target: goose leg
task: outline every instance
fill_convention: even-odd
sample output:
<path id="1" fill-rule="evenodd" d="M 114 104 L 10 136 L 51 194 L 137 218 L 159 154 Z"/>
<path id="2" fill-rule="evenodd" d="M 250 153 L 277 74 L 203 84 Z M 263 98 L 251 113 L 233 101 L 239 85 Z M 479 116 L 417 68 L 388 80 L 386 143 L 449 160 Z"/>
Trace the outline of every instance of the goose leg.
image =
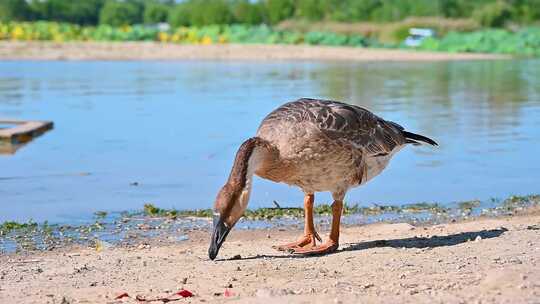
<path id="1" fill-rule="evenodd" d="M 311 247 L 293 248 L 291 250 L 293 254 L 313 255 L 330 253 L 336 251 L 339 245 L 339 240 L 340 220 L 342 212 L 343 204 L 342 200 L 335 200 L 332 205 L 332 211 L 333 217 L 331 231 L 328 241 L 320 245 Z"/>
<path id="2" fill-rule="evenodd" d="M 305 226 L 304 231 L 304 235 L 297 241 L 277 246 L 272 247 L 280 251 L 287 251 L 291 250 L 295 248 L 301 248 L 310 245 L 309 247 L 313 247 L 316 246 L 316 240 L 323 242 L 321 238 L 315 230 L 313 216 L 314 194 L 306 194 L 304 201 Z"/>

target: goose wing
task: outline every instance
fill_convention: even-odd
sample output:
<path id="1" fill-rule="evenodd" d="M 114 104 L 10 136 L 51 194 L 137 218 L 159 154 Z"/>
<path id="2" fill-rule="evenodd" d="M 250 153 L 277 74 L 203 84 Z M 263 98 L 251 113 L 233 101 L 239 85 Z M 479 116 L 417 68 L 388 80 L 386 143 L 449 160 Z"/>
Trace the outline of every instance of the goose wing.
<path id="1" fill-rule="evenodd" d="M 271 124 L 277 120 L 287 120 L 300 123 L 307 121 L 315 124 L 322 133 L 332 140 L 345 142 L 350 144 L 356 148 L 362 150 L 369 155 L 388 154 L 395 148 L 406 143 L 406 139 L 402 133 L 403 127 L 393 122 L 387 121 L 377 116 L 368 110 L 364 108 L 335 101 L 303 98 L 296 101 L 285 104 L 268 115 L 263 122 L 263 124 Z"/>

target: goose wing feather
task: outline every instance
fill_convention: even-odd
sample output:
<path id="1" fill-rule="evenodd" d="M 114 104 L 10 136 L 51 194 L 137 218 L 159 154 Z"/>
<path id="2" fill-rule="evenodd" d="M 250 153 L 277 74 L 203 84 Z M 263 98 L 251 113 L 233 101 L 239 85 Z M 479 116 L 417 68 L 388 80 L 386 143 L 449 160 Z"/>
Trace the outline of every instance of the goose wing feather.
<path id="1" fill-rule="evenodd" d="M 277 109 L 271 113 L 264 119 L 263 124 L 272 124 L 277 123 L 282 120 L 286 120 L 297 123 L 304 122 L 308 122 L 312 123 L 325 135 L 332 140 L 337 141 L 344 141 L 349 143 L 356 148 L 361 150 L 369 155 L 388 154 L 397 147 L 405 144 L 406 140 L 402 133 L 403 127 L 396 123 L 382 119 L 366 109 L 358 106 L 350 105 L 336 101 L 326 100 L 303 98 L 296 101 L 287 103 Z"/>

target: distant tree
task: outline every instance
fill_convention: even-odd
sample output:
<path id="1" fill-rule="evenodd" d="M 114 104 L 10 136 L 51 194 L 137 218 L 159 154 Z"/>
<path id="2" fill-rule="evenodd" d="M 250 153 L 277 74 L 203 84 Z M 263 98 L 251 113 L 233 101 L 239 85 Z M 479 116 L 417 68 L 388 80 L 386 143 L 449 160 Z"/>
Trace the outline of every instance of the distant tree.
<path id="1" fill-rule="evenodd" d="M 486 27 L 503 27 L 512 17 L 513 13 L 513 7 L 507 3 L 501 0 L 486 5 L 476 10 L 473 14 L 474 19 L 478 21 L 478 23 Z"/>
<path id="2" fill-rule="evenodd" d="M 232 9 L 229 2 L 225 0 L 187 0 L 178 4 L 177 4 L 170 16 L 169 19 L 170 24 L 174 26 L 183 26 L 192 25 L 199 26 L 215 24 L 231 24 L 234 20 Z"/>
<path id="3" fill-rule="evenodd" d="M 269 23 L 276 24 L 280 22 L 293 16 L 295 8 L 294 1 L 290 0 L 265 0 L 265 4 Z"/>
<path id="4" fill-rule="evenodd" d="M 248 0 L 237 0 L 232 3 L 232 12 L 235 23 L 252 24 L 259 24 L 263 22 L 264 18 L 264 7 L 262 2 L 257 2 L 253 3 Z"/>
<path id="5" fill-rule="evenodd" d="M 230 24 L 233 20 L 233 16 L 230 8 L 226 0 L 197 0 L 199 1 L 194 1 L 196 5 L 196 9 L 192 12 L 192 24 L 198 26 L 214 24 Z"/>
<path id="6" fill-rule="evenodd" d="M 340 21 L 345 21 L 349 22 L 354 21 L 368 21 L 372 19 L 372 13 L 377 9 L 382 6 L 382 0 L 344 0 L 343 7 L 338 10 L 333 10 L 331 17 L 333 20 Z"/>
<path id="7" fill-rule="evenodd" d="M 531 2 L 531 0 L 503 0 L 505 1 L 495 0 L 473 0 L 475 1 L 467 0 L 438 0 L 439 4 L 440 15 L 451 18 L 467 18 L 472 17 L 475 12 L 482 9 L 487 6 L 495 4 L 497 2 L 503 2 L 512 5 L 513 2 Z M 532 0 L 533 1 L 537 1 L 540 5 L 540 0 Z"/>
<path id="8" fill-rule="evenodd" d="M 503 26 L 509 22 L 528 24 L 540 21 L 540 0 L 329 0 L 0 0 L 0 20 L 45 20 L 75 23 L 83 25 L 93 25 L 100 22 L 113 25 L 143 23 L 155 23 L 167 21 L 173 25 L 197 25 L 238 23 L 253 24 L 265 23 L 276 24 L 289 18 L 300 18 L 312 21 L 329 20 L 345 22 L 372 21 L 379 22 L 398 21 L 411 16 L 442 16 L 450 18 L 473 18 L 485 26 Z"/>
<path id="9" fill-rule="evenodd" d="M 144 23 L 150 24 L 154 24 L 162 22 L 166 22 L 168 19 L 169 13 L 171 6 L 158 2 L 149 2 L 145 4 L 143 20 L 144 20 Z"/>
<path id="10" fill-rule="evenodd" d="M 180 3 L 175 6 L 169 14 L 168 19 L 169 24 L 174 27 L 184 26 L 188 26 L 191 25 L 191 19 L 192 7 L 190 3 Z"/>
<path id="11" fill-rule="evenodd" d="M 459 0 L 439 0 L 441 15 L 445 17 L 454 18 L 463 16 L 463 4 L 462 6 Z"/>
<path id="12" fill-rule="evenodd" d="M 74 23 L 84 25 L 94 25 L 98 23 L 99 17 L 99 13 L 104 3 L 104 0 L 90 0 L 80 1 L 58 0 L 34 0 L 30 2 L 30 7 L 33 12 L 34 19 Z"/>
<path id="13" fill-rule="evenodd" d="M 328 1 L 320 0 L 296 0 L 296 7 L 295 12 L 296 16 L 312 21 L 319 21 L 325 18 L 325 14 L 327 11 L 325 5 Z"/>
<path id="14" fill-rule="evenodd" d="M 16 21 L 27 20 L 31 14 L 30 9 L 28 3 L 24 0 L 0 0 L 0 21 Z"/>
<path id="15" fill-rule="evenodd" d="M 540 0 L 506 0 L 514 9 L 514 15 L 511 20 L 521 23 L 527 23 L 536 22 L 540 21 Z"/>
<path id="16" fill-rule="evenodd" d="M 403 19 L 409 16 L 436 16 L 441 14 L 441 8 L 439 0 L 406 0 L 401 2 L 405 5 L 406 15 L 402 16 Z"/>
<path id="17" fill-rule="evenodd" d="M 108 0 L 105 4 L 101 10 L 99 19 L 101 24 L 107 24 L 112 26 L 116 26 L 129 25 L 139 23 L 142 21 L 142 8 L 139 1 L 127 1 L 121 2 L 112 0 Z"/>
<path id="18" fill-rule="evenodd" d="M 347 21 L 350 17 L 350 12 L 344 8 L 349 9 L 348 5 L 347 0 L 325 0 L 326 3 L 325 8 L 326 6 L 325 19 L 327 19 L 333 21 L 338 21 L 343 22 Z"/>
<path id="19" fill-rule="evenodd" d="M 382 3 L 382 4 L 373 10 L 370 17 L 374 21 L 378 21 L 385 22 L 401 20 L 403 16 L 407 14 L 404 9 L 405 5 L 401 3 L 397 3 L 387 1 Z"/>

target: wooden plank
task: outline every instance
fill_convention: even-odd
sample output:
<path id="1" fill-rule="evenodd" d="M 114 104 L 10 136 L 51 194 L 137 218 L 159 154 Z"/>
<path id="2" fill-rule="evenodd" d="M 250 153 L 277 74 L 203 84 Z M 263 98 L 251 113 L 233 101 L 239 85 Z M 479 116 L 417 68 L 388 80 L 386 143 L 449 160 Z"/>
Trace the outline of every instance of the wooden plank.
<path id="1" fill-rule="evenodd" d="M 11 155 L 15 154 L 18 149 L 24 145 L 25 144 L 13 144 L 0 141 L 0 155 L 3 154 Z"/>
<path id="2" fill-rule="evenodd" d="M 5 129 L 0 129 L 0 141 L 16 144 L 23 143 L 27 142 L 49 130 L 53 128 L 53 122 L 49 121 L 28 121 L 8 119 L 0 119 L 0 124 L 13 125 L 13 127 L 3 128 Z"/>

